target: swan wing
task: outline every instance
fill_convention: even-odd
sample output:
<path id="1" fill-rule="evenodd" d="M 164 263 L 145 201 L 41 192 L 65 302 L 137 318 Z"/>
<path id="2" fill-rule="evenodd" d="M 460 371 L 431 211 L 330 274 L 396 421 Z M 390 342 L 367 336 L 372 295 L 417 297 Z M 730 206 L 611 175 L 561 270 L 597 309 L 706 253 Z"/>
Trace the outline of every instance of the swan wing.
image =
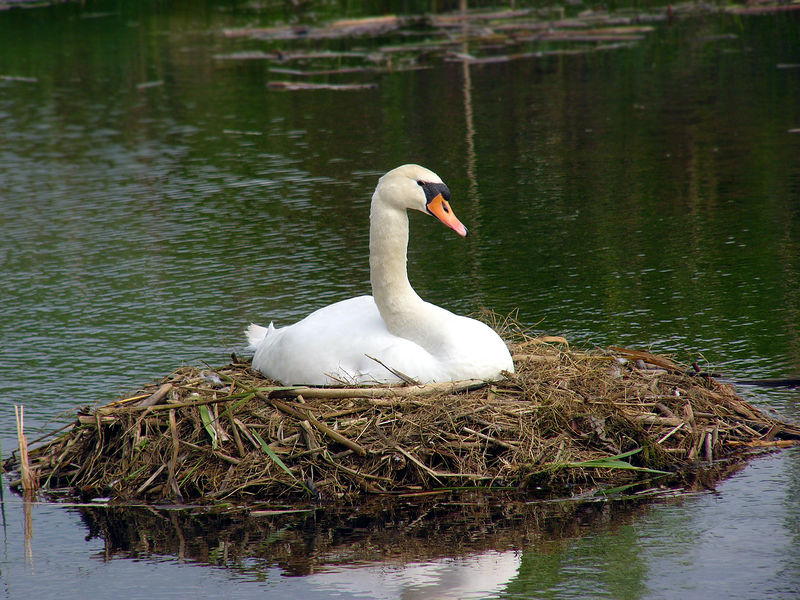
<path id="1" fill-rule="evenodd" d="M 428 353 L 415 343 L 393 335 L 388 330 L 371 296 L 359 296 L 321 308 L 295 324 L 277 329 L 251 325 L 248 329 L 248 338 L 255 349 L 253 367 L 269 377 L 286 384 L 328 385 L 338 383 L 368 384 L 373 383 L 394 383 L 401 380 L 381 363 L 405 373 L 407 368 L 414 374 L 416 364 L 424 364 Z"/>

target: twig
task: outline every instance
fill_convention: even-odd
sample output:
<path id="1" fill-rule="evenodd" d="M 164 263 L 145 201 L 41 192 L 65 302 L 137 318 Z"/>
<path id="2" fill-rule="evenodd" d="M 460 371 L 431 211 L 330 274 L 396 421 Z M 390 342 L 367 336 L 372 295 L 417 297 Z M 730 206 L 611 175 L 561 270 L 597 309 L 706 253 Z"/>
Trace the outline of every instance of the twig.
<path id="1" fill-rule="evenodd" d="M 172 388 L 173 387 L 171 383 L 165 383 L 158 388 L 158 390 L 148 397 L 137 404 L 138 407 L 146 407 L 158 404 L 165 399 L 167 395 Z"/>
<path id="2" fill-rule="evenodd" d="M 487 386 L 486 381 L 474 379 L 452 382 L 446 382 L 406 386 L 377 386 L 354 388 L 325 388 L 297 387 L 276 389 L 274 394 L 279 397 L 301 395 L 306 398 L 334 399 L 353 398 L 396 398 L 417 397 L 438 394 L 450 394 L 465 391 L 470 391 Z"/>
<path id="3" fill-rule="evenodd" d="M 232 434 L 240 456 L 244 457 L 246 453 L 239 433 L 239 429 L 236 423 L 235 419 L 231 413 L 227 413 L 228 418 L 231 426 Z"/>
<path id="4" fill-rule="evenodd" d="M 404 373 L 388 365 L 379 359 L 370 355 L 365 355 L 370 359 L 378 363 L 407 384 L 420 386 L 420 382 Z"/>
<path id="5" fill-rule="evenodd" d="M 74 426 L 74 422 L 72 421 L 67 423 L 56 429 L 47 432 L 32 440 L 28 440 L 28 447 L 41 441 L 45 439 L 50 438 L 63 431 L 69 428 Z M 37 448 L 32 451 L 35 452 L 39 450 L 39 448 Z"/>
<path id="6" fill-rule="evenodd" d="M 361 456 L 366 456 L 367 452 L 363 447 L 342 435 L 316 419 L 309 409 L 304 411 L 298 410 L 287 404 L 281 401 L 257 392 L 256 396 L 265 401 L 270 403 L 281 411 L 302 421 L 306 420 L 312 425 L 328 437 L 341 444 L 349 448 Z"/>
<path id="7" fill-rule="evenodd" d="M 681 422 L 677 425 L 666 434 L 656 441 L 657 444 L 661 444 L 674 434 L 676 432 L 685 426 L 685 423 Z"/>
<path id="8" fill-rule="evenodd" d="M 241 463 L 241 460 L 231 456 L 225 454 L 219 451 L 215 450 L 209 450 L 208 448 L 189 442 L 185 440 L 180 440 L 181 444 L 188 446 L 194 449 L 209 453 L 233 465 L 237 465 Z"/>
<path id="9" fill-rule="evenodd" d="M 323 455 L 326 461 L 330 463 L 333 466 L 351 475 L 361 478 L 366 478 L 391 484 L 395 482 L 391 479 L 386 477 L 360 472 L 345 466 L 333 460 L 333 456 L 328 452 L 324 452 Z"/>
<path id="10" fill-rule="evenodd" d="M 248 392 L 253 394 L 260 399 L 271 404 L 276 408 L 289 415 L 302 421 L 306 420 L 312 425 L 328 437 L 339 443 L 344 445 L 352 450 L 361 456 L 366 456 L 367 452 L 363 447 L 349 439 L 317 420 L 310 410 L 301 411 L 280 400 L 262 392 L 258 389 L 247 386 L 233 377 L 220 373 L 221 378 L 227 379 Z M 302 397 L 299 393 L 295 395 L 301 399 Z"/>
<path id="11" fill-rule="evenodd" d="M 441 485 L 445 485 L 437 478 L 441 477 L 450 478 L 481 479 L 491 479 L 491 477 L 477 474 L 463 473 L 448 473 L 435 470 L 425 465 L 410 453 L 398 445 L 394 448 L 415 464 L 426 472 Z"/>
<path id="12" fill-rule="evenodd" d="M 634 416 L 634 420 L 643 423 L 654 425 L 660 425 L 673 427 L 682 426 L 686 426 L 685 422 L 678 418 L 661 417 L 651 414 L 643 414 Z"/>
<path id="13" fill-rule="evenodd" d="M 236 425 L 242 432 L 251 444 L 257 449 L 261 448 L 260 444 L 253 438 L 249 431 L 248 427 L 243 422 L 236 418 L 234 418 L 234 422 Z"/>
<path id="14" fill-rule="evenodd" d="M 320 445 L 314 434 L 313 430 L 309 422 L 307 421 L 300 421 L 299 425 L 303 431 L 303 436 L 305 440 L 308 450 L 313 451 L 319 449 Z"/>
<path id="15" fill-rule="evenodd" d="M 139 494 L 143 493 L 161 473 L 167 466 L 166 464 L 162 464 L 138 489 L 137 487 L 136 493 Z"/>
<path id="16" fill-rule="evenodd" d="M 119 407 L 110 405 L 99 407 L 94 414 L 99 414 L 105 416 L 110 414 L 115 415 L 146 410 L 150 412 L 157 412 L 182 408 L 193 407 L 210 404 L 222 403 L 241 399 L 241 395 L 231 394 L 231 395 L 215 398 L 204 399 L 188 402 L 181 402 L 151 406 L 129 406 Z M 286 389 L 281 387 L 276 389 Z"/>
<path id="17" fill-rule="evenodd" d="M 766 441 L 760 440 L 738 441 L 726 441 L 727 445 L 736 447 L 743 446 L 754 448 L 767 448 L 771 447 L 776 448 L 786 448 L 800 445 L 800 440 L 792 439 L 788 440 L 778 440 Z"/>
<path id="18" fill-rule="evenodd" d="M 171 487 L 177 501 L 182 503 L 182 496 L 179 487 L 175 478 L 175 473 L 177 464 L 180 440 L 178 439 L 177 427 L 174 410 L 170 410 L 169 415 L 169 423 L 172 440 L 172 456 L 169 464 L 168 479 L 168 484 Z"/>
<path id="19" fill-rule="evenodd" d="M 656 402 L 654 406 L 666 416 L 666 417 L 674 419 L 678 418 L 668 407 L 661 402 Z"/>
<path id="20" fill-rule="evenodd" d="M 498 445 L 511 450 L 515 450 L 519 449 L 519 446 L 487 435 L 472 429 L 468 427 L 462 427 L 463 431 L 475 435 L 480 438 Z"/>

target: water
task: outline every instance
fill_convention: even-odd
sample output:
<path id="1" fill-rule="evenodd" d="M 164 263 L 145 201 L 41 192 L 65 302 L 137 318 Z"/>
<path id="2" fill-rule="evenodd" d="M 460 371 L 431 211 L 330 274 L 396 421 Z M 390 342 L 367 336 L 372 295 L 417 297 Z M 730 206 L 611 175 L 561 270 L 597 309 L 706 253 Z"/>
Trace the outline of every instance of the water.
<path id="1" fill-rule="evenodd" d="M 278 92 L 266 89 L 268 81 L 290 79 L 268 61 L 221 58 L 236 52 L 283 49 L 350 49 L 350 41 L 290 42 L 225 37 L 224 28 L 307 22 L 344 12 L 328 4 L 302 14 L 280 7 L 218 2 L 176 4 L 102 2 L 0 12 L 0 340 L 0 436 L 5 454 L 17 444 L 11 404 L 25 404 L 29 439 L 63 422 L 76 406 L 108 401 L 187 362 L 220 363 L 243 345 L 242 329 L 251 321 L 287 323 L 322 305 L 368 291 L 367 234 L 369 196 L 380 173 L 411 160 L 435 169 L 453 190 L 453 208 L 473 234 L 464 241 L 421 215 L 413 215 L 408 271 L 421 296 L 458 312 L 519 310 L 519 319 L 541 333 L 565 335 L 574 345 L 639 345 L 703 361 L 734 377 L 797 377 L 800 372 L 800 133 L 800 37 L 797 11 L 759 16 L 708 15 L 659 24 L 639 42 L 601 51 L 470 65 L 432 58 L 423 70 L 330 77 L 330 82 L 375 82 L 378 87 L 357 91 Z M 0 571 L 6 597 L 73 597 L 112 592 L 135 598 L 134 586 L 145 580 L 162 597 L 441 597 L 448 588 L 461 597 L 665 598 L 669 597 L 790 598 L 800 586 L 797 451 L 759 458 L 713 492 L 589 519 L 572 530 L 457 550 L 445 555 L 319 564 L 314 573 L 292 578 L 280 561 L 243 556 L 238 564 L 172 549 L 108 553 L 103 537 L 90 537 L 78 509 L 33 505 L 32 559 L 25 559 L 23 504 L 5 488 L 5 529 Z M 797 392 L 742 390 L 753 402 L 790 420 L 800 421 Z M 524 50 L 576 48 L 552 42 Z M 358 545 L 353 540 L 338 547 L 344 557 Z M 497 578 L 467 579 L 484 568 Z M 358 49 L 388 42 L 359 39 Z M 479 56 L 504 50 L 469 48 Z"/>

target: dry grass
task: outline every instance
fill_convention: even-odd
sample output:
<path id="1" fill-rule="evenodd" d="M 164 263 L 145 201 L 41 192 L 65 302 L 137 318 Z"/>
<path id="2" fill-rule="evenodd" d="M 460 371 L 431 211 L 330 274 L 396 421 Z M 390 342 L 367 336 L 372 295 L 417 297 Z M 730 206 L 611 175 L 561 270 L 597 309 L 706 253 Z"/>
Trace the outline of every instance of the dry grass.
<path id="1" fill-rule="evenodd" d="M 586 352 L 571 350 L 562 338 L 519 338 L 512 346 L 517 372 L 500 382 L 484 386 L 478 382 L 411 387 L 331 388 L 288 388 L 275 385 L 239 361 L 218 369 L 183 368 L 127 398 L 105 406 L 81 410 L 72 429 L 29 451 L 31 466 L 42 489 L 124 501 L 245 502 L 282 498 L 348 501 L 366 494 L 411 494 L 459 488 L 510 488 L 532 494 L 564 495 L 569 490 L 625 485 L 645 479 L 673 483 L 697 466 L 740 455 L 745 448 L 795 443 L 800 437 L 800 429 L 768 417 L 739 398 L 732 388 L 657 355 L 622 349 Z M 19 468 L 14 454 L 6 463 L 7 470 Z"/>

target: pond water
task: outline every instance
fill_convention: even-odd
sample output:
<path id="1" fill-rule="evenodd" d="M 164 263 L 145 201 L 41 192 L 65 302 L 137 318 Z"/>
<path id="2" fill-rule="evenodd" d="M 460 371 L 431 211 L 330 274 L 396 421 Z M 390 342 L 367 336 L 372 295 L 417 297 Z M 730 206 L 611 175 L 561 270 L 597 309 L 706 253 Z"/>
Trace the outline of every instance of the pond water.
<path id="1" fill-rule="evenodd" d="M 13 404 L 24 404 L 28 439 L 68 421 L 76 406 L 107 402 L 186 363 L 221 363 L 244 346 L 243 329 L 250 321 L 287 323 L 329 302 L 368 292 L 367 234 L 369 197 L 380 174 L 404 162 L 418 162 L 438 172 L 453 190 L 453 208 L 472 233 L 466 241 L 421 215 L 412 215 L 409 276 L 422 297 L 455 311 L 512 313 L 538 333 L 565 335 L 575 346 L 629 345 L 699 360 L 732 377 L 799 377 L 800 362 L 800 10 L 749 14 L 644 12 L 638 29 L 574 39 L 533 37 L 510 48 L 493 39 L 437 46 L 434 28 L 419 27 L 373 36 L 292 39 L 285 29 L 239 35 L 243 28 L 312 26 L 335 16 L 362 17 L 345 3 L 140 2 L 94 2 L 0 11 L 0 390 L 0 439 L 5 456 L 16 444 Z M 516 536 L 511 522 L 504 536 L 483 539 L 466 525 L 449 552 L 395 552 L 404 540 L 374 538 L 371 554 L 354 551 L 366 542 L 351 531 L 319 559 L 322 530 L 300 529 L 289 561 L 270 556 L 269 527 L 260 551 L 230 557 L 219 524 L 188 527 L 166 512 L 163 544 L 146 547 L 90 511 L 47 504 L 29 506 L 33 535 L 26 546 L 24 503 L 4 486 L 1 574 L 4 597 L 71 597 L 390 598 L 788 598 L 800 587 L 800 452 L 789 450 L 759 458 L 711 491 L 635 507 L 601 507 L 572 527 L 541 527 L 535 535 Z M 799 392 L 741 388 L 750 401 L 788 420 L 800 421 Z M 358 89 L 277 90 L 275 80 L 366 86 Z M 391 8 L 421 15 L 432 5 L 410 3 Z M 587 18 L 587 6 L 572 6 L 565 17 Z M 367 14 L 383 14 L 380 6 L 358 5 Z M 414 53 L 391 50 L 414 42 Z M 367 70 L 390 62 L 397 70 Z M 298 52 L 322 57 L 290 60 Z"/>

